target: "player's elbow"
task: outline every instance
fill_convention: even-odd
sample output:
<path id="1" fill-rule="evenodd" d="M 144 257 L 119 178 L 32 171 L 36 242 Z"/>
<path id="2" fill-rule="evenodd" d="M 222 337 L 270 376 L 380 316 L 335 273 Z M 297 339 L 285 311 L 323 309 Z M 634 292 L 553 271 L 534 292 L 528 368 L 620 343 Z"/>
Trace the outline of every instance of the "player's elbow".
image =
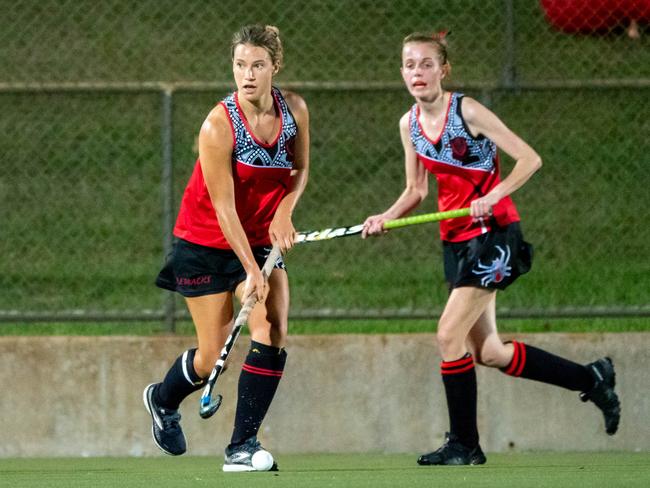
<path id="1" fill-rule="evenodd" d="M 422 185 L 417 184 L 407 187 L 408 193 L 409 193 L 417 198 L 419 203 L 426 199 L 428 193 L 428 189 L 427 185 Z"/>
<path id="2" fill-rule="evenodd" d="M 526 162 L 531 174 L 535 173 L 541 168 L 542 164 L 542 160 L 540 156 L 535 151 L 531 149 L 528 154 L 526 154 L 525 158 Z"/>
<path id="3" fill-rule="evenodd" d="M 418 190 L 418 192 L 420 197 L 420 201 L 421 201 L 425 200 L 428 195 L 428 187 L 426 186 L 421 186 Z"/>

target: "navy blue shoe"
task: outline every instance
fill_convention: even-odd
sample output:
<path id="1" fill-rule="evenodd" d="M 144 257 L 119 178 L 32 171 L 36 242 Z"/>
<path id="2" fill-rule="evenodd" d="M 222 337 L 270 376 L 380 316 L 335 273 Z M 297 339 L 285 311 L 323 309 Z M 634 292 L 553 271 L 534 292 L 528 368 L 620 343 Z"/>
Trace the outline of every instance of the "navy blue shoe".
<path id="1" fill-rule="evenodd" d="M 607 434 L 612 435 L 617 432 L 620 419 L 620 402 L 618 397 L 614 390 L 615 384 L 615 372 L 612 360 L 607 356 L 587 365 L 586 366 L 594 379 L 594 385 L 590 391 L 580 393 L 580 397 L 583 402 L 592 401 L 602 412 L 604 417 L 605 427 Z"/>
<path id="2" fill-rule="evenodd" d="M 420 456 L 417 462 L 420 465 L 478 465 L 486 463 L 486 458 L 479 445 L 473 448 L 470 448 L 460 443 L 456 437 L 450 433 L 446 433 L 445 438 L 445 443 L 440 448 L 433 452 Z"/>
<path id="3" fill-rule="evenodd" d="M 186 452 L 186 440 L 180 425 L 180 421 L 181 417 L 177 410 L 170 410 L 159 406 L 155 403 L 154 394 L 160 383 L 149 384 L 144 390 L 143 395 L 144 404 L 152 419 L 152 436 L 155 443 L 161 451 L 167 454 L 177 456 Z"/>

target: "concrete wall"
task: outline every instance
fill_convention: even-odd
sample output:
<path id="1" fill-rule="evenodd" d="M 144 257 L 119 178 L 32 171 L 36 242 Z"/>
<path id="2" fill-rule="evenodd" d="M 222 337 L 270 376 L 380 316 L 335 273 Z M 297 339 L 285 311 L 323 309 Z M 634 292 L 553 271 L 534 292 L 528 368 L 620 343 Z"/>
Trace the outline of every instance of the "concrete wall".
<path id="1" fill-rule="evenodd" d="M 424 452 L 440 445 L 448 423 L 434 336 L 429 334 L 400 335 L 355 335 L 291 336 L 287 370 L 259 438 L 273 452 Z M 141 393 L 146 384 L 160 380 L 175 357 L 194 342 L 190 337 L 0 337 L 0 457 L 39 456 L 139 456 L 160 454 L 150 438 L 151 421 L 142 404 Z M 479 420 L 482 447 L 487 451 L 542 449 L 565 450 L 650 450 L 649 346 L 650 334 L 635 333 L 627 334 L 563 334 L 519 335 L 518 339 L 584 363 L 608 353 L 615 361 L 623 414 L 620 432 L 612 438 L 605 434 L 600 412 L 591 404 L 580 403 L 576 393 L 530 381 L 508 377 L 493 369 L 479 368 Z M 230 369 L 220 378 L 218 389 L 225 397 L 220 411 L 208 421 L 198 418 L 198 392 L 186 400 L 181 409 L 190 455 L 221 455 L 229 439 L 233 421 L 238 373 L 249 339 L 243 336 L 233 352 Z"/>

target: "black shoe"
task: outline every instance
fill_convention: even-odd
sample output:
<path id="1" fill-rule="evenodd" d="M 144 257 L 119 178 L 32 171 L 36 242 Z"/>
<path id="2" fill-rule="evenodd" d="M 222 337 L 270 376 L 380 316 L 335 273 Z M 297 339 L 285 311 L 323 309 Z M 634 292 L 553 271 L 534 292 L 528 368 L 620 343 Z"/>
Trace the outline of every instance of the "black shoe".
<path id="1" fill-rule="evenodd" d="M 255 436 L 253 436 L 243 443 L 235 446 L 229 445 L 225 450 L 225 458 L 223 468 L 223 472 L 244 472 L 257 471 L 252 465 L 252 456 L 258 451 L 265 450 Z M 278 471 L 277 463 L 274 460 L 272 467 L 267 471 Z"/>
<path id="2" fill-rule="evenodd" d="M 486 463 L 486 458 L 479 445 L 473 448 L 467 447 L 459 442 L 456 436 L 446 432 L 445 438 L 445 442 L 442 447 L 433 452 L 420 456 L 417 462 L 420 465 L 479 465 Z"/>
<path id="3" fill-rule="evenodd" d="M 181 418 L 177 410 L 171 410 L 163 408 L 157 405 L 154 400 L 154 395 L 155 389 L 161 384 L 157 383 L 148 385 L 144 390 L 143 395 L 143 400 L 146 408 L 153 420 L 152 427 L 152 435 L 155 443 L 165 453 L 171 455 L 180 455 L 186 452 L 186 442 L 185 437 L 179 423 Z"/>
<path id="4" fill-rule="evenodd" d="M 594 379 L 594 385 L 590 391 L 580 393 L 580 397 L 583 402 L 591 401 L 603 412 L 606 430 L 607 434 L 612 435 L 617 432 L 620 419 L 620 402 L 618 397 L 614 390 L 615 384 L 615 373 L 613 363 L 609 357 L 605 357 L 587 365 L 586 366 Z"/>

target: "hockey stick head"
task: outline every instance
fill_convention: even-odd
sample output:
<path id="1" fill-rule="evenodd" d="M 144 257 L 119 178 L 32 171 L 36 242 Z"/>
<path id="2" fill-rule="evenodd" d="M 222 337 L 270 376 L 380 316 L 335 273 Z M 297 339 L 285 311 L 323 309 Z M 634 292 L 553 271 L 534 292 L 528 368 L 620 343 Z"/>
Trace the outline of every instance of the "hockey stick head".
<path id="1" fill-rule="evenodd" d="M 210 418 L 219 408 L 221 404 L 223 399 L 221 395 L 217 394 L 213 399 L 211 396 L 205 396 L 201 398 L 201 402 L 199 412 L 201 418 L 206 419 Z"/>

